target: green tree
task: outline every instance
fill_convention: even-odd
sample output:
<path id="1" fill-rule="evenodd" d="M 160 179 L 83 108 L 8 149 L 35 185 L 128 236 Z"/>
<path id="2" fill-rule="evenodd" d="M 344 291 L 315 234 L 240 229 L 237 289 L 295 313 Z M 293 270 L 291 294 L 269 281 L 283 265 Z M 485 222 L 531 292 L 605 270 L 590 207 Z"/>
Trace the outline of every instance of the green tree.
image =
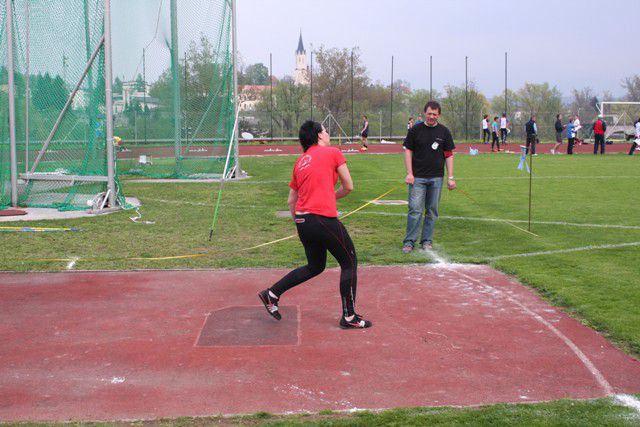
<path id="1" fill-rule="evenodd" d="M 112 90 L 114 94 L 121 94 L 122 92 L 122 88 L 123 84 L 122 80 L 118 77 L 116 77 L 113 84 Z"/>
<path id="2" fill-rule="evenodd" d="M 347 49 L 326 48 L 322 47 L 316 52 L 317 64 L 317 70 L 314 74 L 314 102 L 320 110 L 332 112 L 336 116 L 351 110 L 351 56 L 353 53 L 353 76 L 354 102 L 362 100 L 366 93 L 366 89 L 369 83 L 366 67 L 361 62 L 359 48 Z"/>
<path id="3" fill-rule="evenodd" d="M 258 63 L 247 66 L 243 73 L 242 85 L 268 85 L 270 76 L 269 75 L 269 70 L 263 63 Z"/>
<path id="4" fill-rule="evenodd" d="M 481 131 L 480 125 L 483 114 L 487 114 L 490 109 L 490 105 L 485 96 L 478 91 L 474 82 L 470 82 L 467 90 L 465 94 L 465 87 L 450 85 L 445 86 L 445 92 L 441 101 L 442 109 L 441 121 L 449 128 L 455 138 L 465 138 L 476 139 Z"/>
<path id="5" fill-rule="evenodd" d="M 279 127 L 284 131 L 286 135 L 291 135 L 309 115 L 309 91 L 307 87 L 299 85 L 295 85 L 293 79 L 287 76 L 278 82 L 274 87 L 273 95 L 274 107 L 273 115 L 275 127 Z M 257 110 L 265 113 L 269 113 L 270 103 L 270 93 L 266 92 L 257 106 Z"/>

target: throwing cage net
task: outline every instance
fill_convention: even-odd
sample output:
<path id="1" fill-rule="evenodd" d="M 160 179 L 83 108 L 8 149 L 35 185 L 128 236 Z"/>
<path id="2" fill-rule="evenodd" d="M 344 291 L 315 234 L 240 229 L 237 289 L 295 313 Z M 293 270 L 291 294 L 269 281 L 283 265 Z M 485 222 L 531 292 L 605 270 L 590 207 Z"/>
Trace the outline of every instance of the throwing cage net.
<path id="1" fill-rule="evenodd" d="M 232 6 L 230 0 L 192 0 L 188 2 L 171 0 L 139 0 L 135 2 L 124 0 L 113 0 L 114 88 L 115 135 L 121 139 L 118 151 L 119 174 L 132 174 L 153 177 L 190 179 L 217 178 L 222 175 L 234 125 L 234 90 L 232 36 Z M 236 164 L 233 150 L 229 165 Z"/>
<path id="2" fill-rule="evenodd" d="M 107 146 L 105 124 L 105 103 L 104 4 L 102 0 L 70 0 L 58 1 L 36 0 L 12 0 L 11 28 L 7 28 L 8 12 L 4 0 L 0 6 L 0 105 L 2 121 L 0 125 L 0 207 L 11 204 L 11 176 L 10 141 L 8 117 L 8 60 L 9 40 L 12 38 L 16 145 L 18 179 L 17 183 L 18 205 L 34 207 L 53 207 L 63 210 L 85 210 L 99 203 L 103 207 L 108 184 Z"/>

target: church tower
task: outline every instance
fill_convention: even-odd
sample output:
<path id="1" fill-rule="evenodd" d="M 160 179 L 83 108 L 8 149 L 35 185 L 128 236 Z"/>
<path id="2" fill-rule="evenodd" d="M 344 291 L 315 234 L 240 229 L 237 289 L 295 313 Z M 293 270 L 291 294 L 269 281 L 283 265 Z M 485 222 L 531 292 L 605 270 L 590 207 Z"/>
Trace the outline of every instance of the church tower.
<path id="1" fill-rule="evenodd" d="M 302 36 L 300 32 L 300 35 L 297 49 L 295 53 L 296 62 L 296 66 L 294 76 L 294 83 L 297 85 L 305 85 L 309 84 L 309 70 L 307 65 L 307 61 L 306 52 L 303 45 Z"/>

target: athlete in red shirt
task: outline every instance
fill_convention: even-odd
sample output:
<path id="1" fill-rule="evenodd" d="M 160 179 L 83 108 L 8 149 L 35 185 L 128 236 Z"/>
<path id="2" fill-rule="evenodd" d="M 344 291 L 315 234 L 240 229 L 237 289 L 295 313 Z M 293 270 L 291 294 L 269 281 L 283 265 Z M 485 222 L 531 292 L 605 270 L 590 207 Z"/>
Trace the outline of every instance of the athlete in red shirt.
<path id="1" fill-rule="evenodd" d="M 355 312 L 355 305 L 357 281 L 357 258 L 353 243 L 346 229 L 337 218 L 336 200 L 346 196 L 353 190 L 353 183 L 344 156 L 337 148 L 331 147 L 329 135 L 320 122 L 306 121 L 300 129 L 299 137 L 304 153 L 295 164 L 291 181 L 288 204 L 307 257 L 308 264 L 291 271 L 271 287 L 260 292 L 259 296 L 270 315 L 280 321 L 281 315 L 278 310 L 278 305 L 281 295 L 288 290 L 320 274 L 326 267 L 327 250 L 335 257 L 341 267 L 340 288 L 342 303 L 342 314 L 339 324 L 343 329 L 364 328 L 372 326 L 371 322 L 364 319 Z M 334 189 L 339 177 L 341 184 L 337 190 Z"/>

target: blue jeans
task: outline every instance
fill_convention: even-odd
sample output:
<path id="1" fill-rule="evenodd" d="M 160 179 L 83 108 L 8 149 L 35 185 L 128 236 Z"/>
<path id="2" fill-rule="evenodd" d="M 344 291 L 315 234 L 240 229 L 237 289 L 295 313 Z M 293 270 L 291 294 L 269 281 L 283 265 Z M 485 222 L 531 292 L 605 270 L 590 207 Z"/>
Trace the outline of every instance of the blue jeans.
<path id="1" fill-rule="evenodd" d="M 423 213 L 426 209 L 420 243 L 432 243 L 432 239 L 435 223 L 438 217 L 438 209 L 443 183 L 443 177 L 436 177 L 434 178 L 415 178 L 414 184 L 408 186 L 408 212 L 406 234 L 404 241 L 404 245 L 414 246 L 417 238 Z"/>

